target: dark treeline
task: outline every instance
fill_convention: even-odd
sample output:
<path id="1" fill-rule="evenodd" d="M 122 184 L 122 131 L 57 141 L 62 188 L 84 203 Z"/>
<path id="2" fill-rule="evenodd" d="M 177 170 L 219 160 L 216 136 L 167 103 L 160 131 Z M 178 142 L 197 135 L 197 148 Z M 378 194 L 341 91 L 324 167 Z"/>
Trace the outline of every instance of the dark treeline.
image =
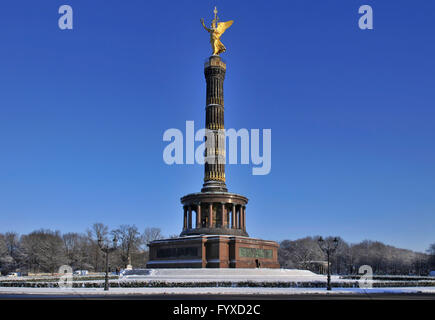
<path id="1" fill-rule="evenodd" d="M 86 270 L 100 272 L 105 270 L 104 253 L 100 250 L 97 240 L 100 236 L 105 242 L 111 242 L 115 234 L 118 240 L 118 249 L 109 255 L 111 269 L 118 268 L 124 268 L 130 263 L 137 268 L 144 268 L 148 259 L 148 251 L 147 244 L 151 241 L 163 238 L 160 228 L 147 228 L 141 233 L 135 225 L 122 225 L 118 228 L 109 232 L 108 227 L 100 223 L 96 223 L 84 233 L 68 233 L 62 234 L 58 231 L 44 230 L 37 230 L 25 235 L 19 235 L 13 232 L 0 234 L 0 269 L 2 274 L 18 271 L 33 273 L 57 273 L 60 266 L 69 265 L 75 270 Z"/>
<path id="2" fill-rule="evenodd" d="M 97 272 L 104 271 L 105 267 L 104 253 L 100 250 L 97 240 L 100 236 L 104 241 L 110 242 L 116 234 L 119 249 L 109 255 L 111 270 L 118 268 L 124 268 L 130 263 L 136 268 L 145 268 L 148 260 L 148 242 L 163 238 L 160 228 L 147 228 L 141 233 L 135 225 L 122 225 L 117 229 L 109 231 L 108 227 L 100 223 L 96 223 L 84 233 L 68 233 L 62 234 L 58 231 L 44 230 L 37 230 L 25 235 L 9 232 L 0 235 L 0 269 L 2 274 L 18 271 L 33 273 L 57 273 L 60 265 L 69 265 L 75 270 L 87 270 Z M 375 241 L 366 241 L 356 244 L 349 244 L 340 238 L 339 245 L 332 259 L 332 273 L 337 274 L 356 274 L 360 265 L 371 265 L 375 274 L 407 274 L 427 275 L 430 270 L 435 270 L 435 243 L 431 245 L 426 254 L 397 248 Z M 317 237 L 307 237 L 293 241 L 285 240 L 280 243 L 279 254 L 279 262 L 283 268 L 313 269 L 313 262 L 321 262 L 326 260 L 317 243 Z"/>
<path id="3" fill-rule="evenodd" d="M 356 244 L 350 244 L 339 238 L 337 249 L 331 259 L 331 272 L 334 274 L 357 274 L 360 266 L 365 265 L 371 266 L 374 274 L 383 275 L 427 275 L 430 270 L 435 270 L 435 244 L 431 245 L 426 254 L 405 249 L 398 248 L 375 241 L 366 240 Z M 317 242 L 318 237 L 307 237 L 293 241 L 285 240 L 280 243 L 279 256 L 279 261 L 282 267 L 289 268 L 313 269 L 313 262 L 320 262 L 326 260 L 325 254 L 321 251 Z M 332 237 L 326 240 L 331 241 Z"/>

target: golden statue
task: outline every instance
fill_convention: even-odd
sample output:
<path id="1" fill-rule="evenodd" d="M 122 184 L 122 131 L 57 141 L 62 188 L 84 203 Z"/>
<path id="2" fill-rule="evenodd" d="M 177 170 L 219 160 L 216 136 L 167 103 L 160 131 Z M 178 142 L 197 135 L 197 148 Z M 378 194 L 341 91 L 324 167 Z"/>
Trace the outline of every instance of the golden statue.
<path id="1" fill-rule="evenodd" d="M 232 25 L 234 21 L 232 20 L 225 22 L 218 22 L 217 10 L 215 6 L 214 12 L 215 16 L 215 17 L 212 21 L 211 27 L 207 28 L 204 23 L 204 19 L 201 19 L 201 22 L 206 31 L 210 32 L 210 42 L 212 47 L 213 53 L 213 55 L 218 55 L 226 51 L 225 47 L 220 40 L 220 38 L 225 31 Z"/>

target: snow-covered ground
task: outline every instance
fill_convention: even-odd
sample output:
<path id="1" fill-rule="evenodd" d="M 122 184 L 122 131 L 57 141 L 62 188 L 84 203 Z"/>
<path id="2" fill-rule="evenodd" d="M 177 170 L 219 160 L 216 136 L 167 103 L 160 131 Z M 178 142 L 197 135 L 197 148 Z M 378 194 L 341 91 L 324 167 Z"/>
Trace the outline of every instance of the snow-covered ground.
<path id="1" fill-rule="evenodd" d="M 332 282 L 337 287 L 328 292 L 324 287 L 314 288 L 319 285 L 308 288 L 313 283 L 326 283 L 326 276 L 316 274 L 306 270 L 284 269 L 147 269 L 143 270 L 132 270 L 119 278 L 110 280 L 113 286 L 107 293 L 101 288 L 85 288 L 84 283 L 92 282 L 101 284 L 104 280 L 90 280 L 85 277 L 78 277 L 73 280 L 79 283 L 80 288 L 48 288 L 0 287 L 0 294 L 28 294 L 73 295 L 131 294 L 242 294 L 263 295 L 278 294 L 282 295 L 289 294 L 365 294 L 388 293 L 435 293 L 435 284 L 425 287 L 395 287 L 394 281 L 372 281 L 380 287 L 371 289 L 358 288 L 357 280 L 341 279 L 337 276 L 332 276 Z M 172 285 L 146 287 L 142 284 L 137 287 L 114 287 L 122 284 L 119 282 L 165 282 Z M 243 282 L 261 282 L 258 287 L 252 287 L 244 286 Z M 289 282 L 291 287 L 283 288 L 276 287 L 276 283 L 285 283 Z M 234 286 L 216 286 L 216 283 L 231 282 Z M 16 281 L 28 281 L 32 277 L 25 277 L 28 279 L 16 279 Z M 382 287 L 383 283 L 392 285 L 392 287 Z M 36 282 L 45 282 L 44 279 L 39 278 Z M 182 287 L 185 282 L 189 282 L 188 287 Z M 411 285 L 417 285 L 414 280 Z M 197 282 L 199 287 L 194 287 Z"/>
<path id="2" fill-rule="evenodd" d="M 217 281 L 240 282 L 246 281 L 265 282 L 301 282 L 326 281 L 326 276 L 316 274 L 308 270 L 286 269 L 204 269 L 186 269 L 150 269 L 148 275 L 134 275 L 134 271 L 129 276 L 128 274 L 120 278 L 121 281 L 156 281 L 179 282 L 213 282 Z M 337 276 L 332 276 L 333 282 L 355 282 L 355 280 L 347 280 L 341 279 Z"/>
<path id="3" fill-rule="evenodd" d="M 307 270 L 287 269 L 214 269 L 182 268 L 180 269 L 148 269 L 132 270 L 126 271 L 125 275 L 121 275 L 118 279 L 111 279 L 110 282 L 156 281 L 174 282 L 178 283 L 187 282 L 242 282 L 246 281 L 257 282 L 302 282 L 325 281 L 326 275 L 319 275 Z M 42 282 L 54 277 L 47 276 L 45 277 L 20 277 L 8 278 L 2 277 L 0 281 L 5 280 L 25 281 L 38 279 Z M 105 279 L 97 280 L 88 280 L 93 277 L 91 276 L 76 277 L 77 281 L 84 282 L 103 282 Z M 355 280 L 346 280 L 340 279 L 337 275 L 330 278 L 335 282 L 341 281 L 344 282 L 355 282 Z"/>
<path id="4" fill-rule="evenodd" d="M 48 288 L 8 288 L 0 287 L 0 294 L 11 294 L 64 295 L 124 295 L 139 294 L 143 295 L 160 294 L 213 294 L 232 295 L 236 294 L 251 295 L 269 295 L 274 294 L 283 295 L 306 294 L 317 294 L 321 295 L 336 294 L 366 294 L 391 293 L 395 294 L 412 293 L 435 293 L 435 287 L 386 288 L 361 289 L 359 288 L 333 288 L 332 291 L 328 291 L 323 288 L 221 288 L 164 288 L 112 288 L 108 291 L 105 291 L 101 288 L 96 289 L 90 288 L 70 289 Z"/>

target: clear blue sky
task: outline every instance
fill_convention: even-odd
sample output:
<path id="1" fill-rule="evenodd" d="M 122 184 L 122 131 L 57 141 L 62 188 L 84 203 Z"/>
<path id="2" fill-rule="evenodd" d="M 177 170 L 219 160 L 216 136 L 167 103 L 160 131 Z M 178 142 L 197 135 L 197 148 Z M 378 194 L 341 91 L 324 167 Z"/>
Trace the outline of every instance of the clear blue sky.
<path id="1" fill-rule="evenodd" d="M 247 228 L 251 236 L 274 240 L 293 239 L 310 235 L 338 235 L 350 242 L 372 239 L 401 247 L 424 251 L 435 239 L 435 1 L 371 1 L 365 0 L 315 1 L 311 0 L 279 1 L 173 1 L 111 0 L 18 1 L 2 0 L 0 9 L 0 232 L 13 231 L 24 233 L 40 228 L 82 232 L 94 222 L 103 222 L 113 228 L 121 224 L 135 224 L 142 230 L 146 227 L 161 227 L 166 235 L 180 233 L 182 225 L 182 208 L 178 198 L 188 193 L 200 191 L 204 170 L 200 165 L 168 166 L 162 161 L 163 133 L 168 128 L 184 128 L 186 120 L 194 120 L 197 128 L 203 126 L 205 97 L 203 62 L 210 53 L 209 40 L 199 21 L 203 16 L 209 24 L 214 5 L 218 6 L 222 20 L 236 20 L 221 39 L 228 49 L 223 55 L 228 67 L 225 88 L 226 128 L 272 128 L 272 172 L 266 176 L 253 176 L 249 165 L 232 165 L 227 168 L 227 183 L 230 191 L 246 195 L 250 200 L 247 209 Z M 67 3 L 74 8 L 74 30 L 62 32 L 58 27 L 58 7 Z M 358 7 L 364 4 L 373 5 L 375 30 L 363 31 L 358 28 Z"/>

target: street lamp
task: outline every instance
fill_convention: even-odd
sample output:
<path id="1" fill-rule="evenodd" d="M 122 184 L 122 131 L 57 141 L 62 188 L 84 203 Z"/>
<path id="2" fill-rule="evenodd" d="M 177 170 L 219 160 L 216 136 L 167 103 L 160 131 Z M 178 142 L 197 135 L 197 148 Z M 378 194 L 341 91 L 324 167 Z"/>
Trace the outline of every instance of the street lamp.
<path id="1" fill-rule="evenodd" d="M 328 272 L 327 277 L 327 290 L 331 291 L 331 280 L 330 261 L 330 256 L 334 253 L 338 246 L 339 240 L 335 237 L 332 242 L 330 241 L 325 241 L 321 236 L 318 240 L 318 244 L 320 248 L 327 256 L 327 268 Z"/>
<path id="2" fill-rule="evenodd" d="M 111 247 L 107 244 L 106 245 L 100 235 L 98 238 L 98 244 L 100 248 L 105 254 L 106 262 L 105 277 L 105 281 L 104 290 L 107 291 L 109 290 L 108 272 L 109 268 L 109 254 L 117 249 L 117 241 L 116 234 L 113 239 L 113 243 Z"/>

